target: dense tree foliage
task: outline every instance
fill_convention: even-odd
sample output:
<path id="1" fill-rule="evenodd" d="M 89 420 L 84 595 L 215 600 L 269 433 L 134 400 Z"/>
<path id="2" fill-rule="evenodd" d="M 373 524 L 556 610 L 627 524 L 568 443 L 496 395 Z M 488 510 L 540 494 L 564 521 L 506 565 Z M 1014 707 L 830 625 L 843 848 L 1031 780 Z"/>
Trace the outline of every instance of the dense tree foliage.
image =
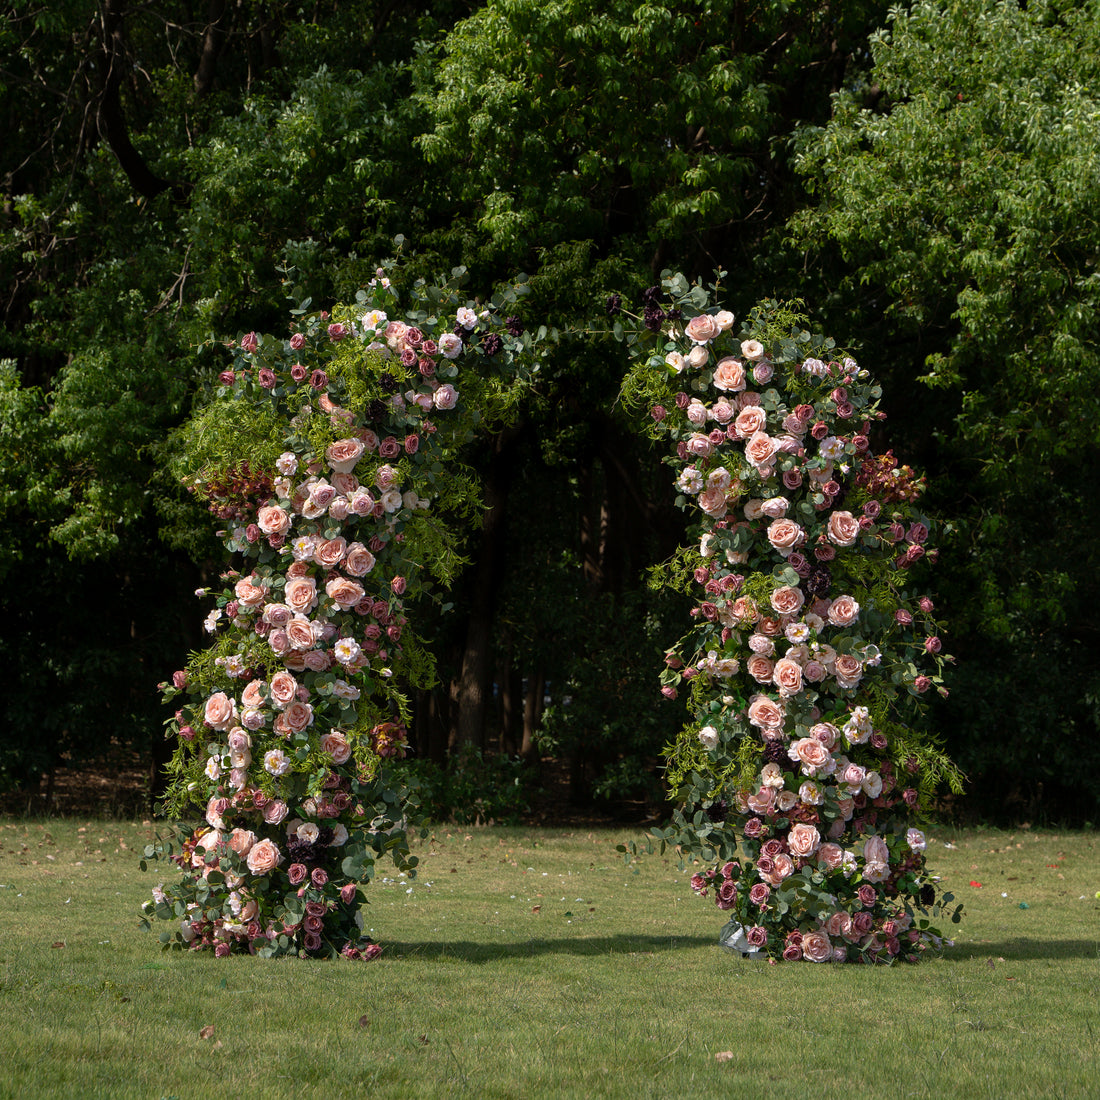
<path id="1" fill-rule="evenodd" d="M 351 297 L 403 234 L 407 278 L 467 267 L 472 295 L 526 271 L 532 289 L 520 319 L 588 333 L 563 340 L 519 420 L 471 449 L 487 507 L 452 614 L 430 624 L 444 685 L 417 700 L 418 751 L 440 762 L 459 744 L 538 756 L 541 749 L 569 756 L 577 794 L 647 789 L 659 750 L 680 720 L 646 688 L 666 623 L 680 615 L 645 589 L 645 570 L 675 547 L 682 533 L 663 469 L 615 404 L 624 365 L 604 305 L 614 292 L 636 299 L 666 265 L 704 276 L 723 266 L 739 313 L 764 296 L 802 296 L 839 338 L 874 349 L 899 453 L 927 468 L 935 507 L 962 520 L 945 550 L 954 650 L 964 660 L 942 718 L 951 748 L 974 775 L 1013 781 L 1033 801 L 1038 780 L 1071 793 L 1049 812 L 1092 813 L 1077 767 L 1092 740 L 1100 694 L 1087 615 L 1095 551 L 1082 480 L 1095 447 L 1095 75 L 1099 19 L 1096 4 L 917 4 L 889 15 L 886 2 L 491 0 L 269 2 L 77 0 L 48 4 L 0 3 L 0 287 L 0 519 L 4 613 L 22 635 L 2 643 L 19 680 L 0 753 L 8 786 L 121 743 L 160 741 L 154 683 L 190 649 L 188 596 L 214 547 L 203 515 L 169 477 L 171 431 L 212 388 L 228 339 L 279 323 L 290 289 L 322 302 Z M 101 726 L 72 709 L 91 681 L 109 706 Z M 47 614 L 19 578 L 33 572 L 60 594 Z M 1041 751 L 1053 714 L 1059 731 L 1056 752 Z M 986 732 L 993 708 L 1001 729 L 994 749 Z"/>
<path id="2" fill-rule="evenodd" d="M 1022 800 L 1024 812 L 1046 812 L 1092 814 L 1097 802 L 1086 777 L 1100 762 L 1096 747 L 1100 674 L 1095 617 L 1100 526 L 1088 492 L 1100 447 L 1100 347 L 1096 338 L 1100 304 L 1097 123 L 1100 117 L 1100 10 L 1095 3 L 987 3 L 920 3 L 894 13 L 887 27 L 871 39 L 874 67 L 867 86 L 844 91 L 826 128 L 802 132 L 799 170 L 820 201 L 794 220 L 799 241 L 811 250 L 811 268 L 823 253 L 839 248 L 845 266 L 824 276 L 830 311 L 848 337 L 889 356 L 893 409 L 911 449 L 931 472 L 935 505 L 958 521 L 942 579 L 960 665 L 951 702 L 941 714 L 960 762 L 989 801 Z"/>

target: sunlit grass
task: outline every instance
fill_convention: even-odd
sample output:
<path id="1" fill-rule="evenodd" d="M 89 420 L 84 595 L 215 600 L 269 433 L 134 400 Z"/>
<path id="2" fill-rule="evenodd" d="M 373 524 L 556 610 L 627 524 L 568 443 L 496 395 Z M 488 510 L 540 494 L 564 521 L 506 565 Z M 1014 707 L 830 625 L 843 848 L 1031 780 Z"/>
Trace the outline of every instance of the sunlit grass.
<path id="1" fill-rule="evenodd" d="M 387 950 L 376 963 L 273 961 L 160 953 L 156 936 L 138 930 L 137 911 L 157 877 L 137 870 L 138 852 L 154 830 L 142 824 L 0 821 L 0 999 L 9 1013 L 0 1041 L 0 1097 L 195 1097 L 206 1095 L 439 1097 L 746 1096 L 1080 1097 L 1100 1095 L 1097 1059 L 1100 974 L 1100 847 L 1094 834 L 934 832 L 929 859 L 968 909 L 943 957 L 914 967 L 876 968 L 746 963 L 714 945 L 723 919 L 711 903 L 693 897 L 673 858 L 651 857 L 628 869 L 614 850 L 626 830 L 441 829 L 421 845 L 422 872 L 413 883 L 394 875 L 371 886 L 367 922 Z"/>

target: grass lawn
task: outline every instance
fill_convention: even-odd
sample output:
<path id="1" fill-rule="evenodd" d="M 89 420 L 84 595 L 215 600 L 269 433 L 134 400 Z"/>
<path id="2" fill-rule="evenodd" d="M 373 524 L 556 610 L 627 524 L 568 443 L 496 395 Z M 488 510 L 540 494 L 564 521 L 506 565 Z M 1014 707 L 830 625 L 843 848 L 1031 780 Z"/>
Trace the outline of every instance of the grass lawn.
<path id="1" fill-rule="evenodd" d="M 158 879 L 137 869 L 140 850 L 154 832 L 148 823 L 0 820 L 0 1001 L 9 1016 L 0 1035 L 0 1097 L 427 1097 L 914 1097 L 1097 1097 L 1100 1093 L 1100 848 L 1096 833 L 932 831 L 928 859 L 968 909 L 942 959 L 893 968 L 744 962 L 715 946 L 724 919 L 710 900 L 696 899 L 671 858 L 649 857 L 632 869 L 613 850 L 628 830 L 439 829 L 419 846 L 423 872 L 413 883 L 392 876 L 371 886 L 367 922 L 386 949 L 375 963 L 229 959 L 161 952 L 156 936 L 138 929 L 138 908 Z"/>

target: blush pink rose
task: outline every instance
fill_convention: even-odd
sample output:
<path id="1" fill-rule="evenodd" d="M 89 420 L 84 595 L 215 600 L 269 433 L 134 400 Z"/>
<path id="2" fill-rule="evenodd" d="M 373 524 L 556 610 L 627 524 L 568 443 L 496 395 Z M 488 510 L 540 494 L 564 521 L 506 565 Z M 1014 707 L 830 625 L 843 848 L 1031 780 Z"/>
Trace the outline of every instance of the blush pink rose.
<path id="1" fill-rule="evenodd" d="M 223 730 L 236 722 L 237 716 L 236 704 L 223 692 L 216 692 L 207 699 L 204 711 L 204 720 L 212 729 Z"/>
<path id="2" fill-rule="evenodd" d="M 292 733 L 299 733 L 312 724 L 313 720 L 313 709 L 310 704 L 299 701 L 294 701 L 287 707 L 282 716 L 287 726 Z"/>
<path id="3" fill-rule="evenodd" d="M 791 745 L 788 754 L 791 759 L 801 764 L 803 773 L 811 777 L 828 766 L 832 758 L 828 750 L 814 738 L 808 737 L 799 739 Z"/>
<path id="4" fill-rule="evenodd" d="M 312 647 L 316 640 L 316 636 L 314 628 L 314 623 L 304 616 L 297 616 L 287 625 L 286 634 L 289 645 L 296 650 L 306 650 Z"/>
<path id="5" fill-rule="evenodd" d="M 454 408 L 457 402 L 458 394 L 454 387 L 449 384 L 444 384 L 437 389 L 433 395 L 433 403 L 436 408 L 442 410 L 449 410 Z"/>
<path id="6" fill-rule="evenodd" d="M 262 815 L 265 822 L 270 825 L 276 825 L 281 824 L 286 817 L 288 812 L 288 808 L 286 803 L 280 800 L 272 800 L 264 803 L 262 810 Z"/>
<path id="7" fill-rule="evenodd" d="M 716 338 L 721 330 L 719 324 L 713 316 L 702 314 L 691 319 L 684 328 L 688 337 L 697 343 L 706 343 Z"/>
<path id="8" fill-rule="evenodd" d="M 780 705 L 765 695 L 758 695 L 751 700 L 747 711 L 749 723 L 764 730 L 777 730 L 782 727 L 784 716 L 784 710 Z"/>
<path id="9" fill-rule="evenodd" d="M 337 576 L 329 580 L 326 586 L 326 594 L 342 609 L 347 610 L 363 599 L 365 592 L 361 585 L 346 578 Z"/>
<path id="10" fill-rule="evenodd" d="M 819 864 L 827 870 L 835 870 L 842 865 L 844 857 L 844 851 L 837 843 L 827 842 L 819 846 L 816 854 Z"/>
<path id="11" fill-rule="evenodd" d="M 352 576 L 359 577 L 364 576 L 372 570 L 375 564 L 375 557 L 364 545 L 358 542 L 348 544 L 343 566 L 344 570 Z"/>
<path id="12" fill-rule="evenodd" d="M 240 828 L 234 828 L 227 839 L 228 846 L 241 857 L 247 856 L 250 851 L 257 841 L 256 833 Z"/>
<path id="13" fill-rule="evenodd" d="M 837 511 L 830 515 L 826 529 L 826 534 L 830 542 L 839 547 L 849 547 L 854 544 L 860 532 L 860 524 L 850 511 Z"/>
<path id="14" fill-rule="evenodd" d="M 839 685 L 843 688 L 847 689 L 855 687 L 862 679 L 863 667 L 860 661 L 855 657 L 849 654 L 840 654 L 835 661 L 835 673 Z"/>
<path id="15" fill-rule="evenodd" d="M 804 603 L 804 596 L 800 589 L 792 586 L 783 586 L 773 590 L 770 599 L 771 607 L 781 615 L 794 615 L 800 610 Z"/>
<path id="16" fill-rule="evenodd" d="M 721 359 L 715 369 L 712 380 L 715 387 L 725 392 L 739 392 L 744 390 L 747 383 L 745 370 L 741 361 L 735 358 L 729 357 Z"/>
<path id="17" fill-rule="evenodd" d="M 746 439 L 763 430 L 767 421 L 767 414 L 761 406 L 749 406 L 741 411 L 736 417 L 733 425 L 735 433 L 739 439 Z"/>
<path id="18" fill-rule="evenodd" d="M 318 542 L 314 548 L 313 557 L 314 561 L 325 569 L 332 569 L 343 560 L 347 547 L 346 541 L 342 536 L 332 539 L 324 539 Z"/>
<path id="19" fill-rule="evenodd" d="M 760 684 L 771 683 L 775 664 L 767 657 L 758 654 L 753 656 L 747 663 L 746 668 L 750 676 Z"/>
<path id="20" fill-rule="evenodd" d="M 246 860 L 248 868 L 253 874 L 262 875 L 274 870 L 282 861 L 282 854 L 277 846 L 269 839 L 266 838 L 255 843 L 249 851 Z"/>
<path id="21" fill-rule="evenodd" d="M 827 617 L 830 623 L 836 626 L 845 627 L 852 625 L 859 618 L 860 606 L 850 595 L 842 595 L 834 599 L 830 605 Z"/>
<path id="22" fill-rule="evenodd" d="M 807 858 L 813 855 L 819 848 L 821 841 L 820 833 L 813 825 L 798 823 L 790 827 L 787 839 L 788 848 L 792 855 L 802 858 Z"/>
<path id="23" fill-rule="evenodd" d="M 332 757 L 334 764 L 339 765 L 346 763 L 351 756 L 351 748 L 344 734 L 338 731 L 332 731 L 320 737 L 320 749 Z"/>
<path id="24" fill-rule="evenodd" d="M 747 460 L 759 469 L 769 463 L 779 451 L 779 441 L 771 437 L 762 431 L 757 431 L 746 441 L 745 452 Z"/>
<path id="25" fill-rule="evenodd" d="M 781 658 L 775 665 L 773 672 L 773 682 L 781 694 L 789 697 L 797 694 L 802 690 L 803 682 L 802 668 L 794 661 L 787 658 Z"/>
<path id="26" fill-rule="evenodd" d="M 268 536 L 277 535 L 285 535 L 291 525 L 291 519 L 287 512 L 277 505 L 268 505 L 260 509 L 257 515 L 257 523 L 263 533 Z"/>
<path id="27" fill-rule="evenodd" d="M 242 693 L 242 705 L 248 708 L 257 708 L 262 707 L 265 702 L 262 689 L 265 685 L 265 681 L 258 679 L 254 679 L 245 687 Z"/>
<path id="28" fill-rule="evenodd" d="M 288 580 L 284 589 L 284 597 L 286 604 L 294 613 L 300 614 L 315 607 L 317 596 L 316 580 L 312 577 L 298 576 Z"/>
<path id="29" fill-rule="evenodd" d="M 801 945 L 803 956 L 807 961 L 819 963 L 832 960 L 832 944 L 827 933 L 821 930 L 816 930 L 804 933 Z"/>
<path id="30" fill-rule="evenodd" d="M 799 524 L 787 518 L 782 518 L 772 522 L 767 529 L 767 537 L 771 545 L 781 554 L 785 557 L 804 542 L 805 532 Z"/>

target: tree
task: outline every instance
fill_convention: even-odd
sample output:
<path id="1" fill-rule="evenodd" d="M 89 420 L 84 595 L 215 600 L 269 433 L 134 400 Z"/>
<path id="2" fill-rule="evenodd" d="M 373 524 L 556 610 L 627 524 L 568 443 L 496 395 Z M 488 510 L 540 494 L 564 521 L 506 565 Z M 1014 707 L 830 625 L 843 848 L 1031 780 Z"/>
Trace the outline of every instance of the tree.
<path id="1" fill-rule="evenodd" d="M 871 39 L 874 66 L 867 83 L 841 92 L 828 125 L 801 134 L 797 168 L 818 201 L 793 219 L 793 234 L 832 295 L 828 313 L 839 336 L 891 349 L 894 362 L 886 381 L 917 457 L 931 470 L 931 496 L 940 514 L 959 517 L 955 536 L 945 548 L 945 589 L 960 668 L 953 697 L 941 713 L 952 753 L 980 789 L 1018 811 L 1043 811 L 1057 817 L 1096 813 L 1096 793 L 1088 778 L 1100 762 L 1096 747 L 1100 669 L 1094 617 L 1100 520 L 1088 497 L 1100 447 L 1100 346 L 1097 341 L 1100 158 L 1095 137 L 1100 111 L 1100 6 L 1047 1 L 1024 5 L 987 0 L 980 4 L 925 2 L 893 11 L 888 27 Z M 826 258 L 837 251 L 844 263 L 838 270 Z"/>

